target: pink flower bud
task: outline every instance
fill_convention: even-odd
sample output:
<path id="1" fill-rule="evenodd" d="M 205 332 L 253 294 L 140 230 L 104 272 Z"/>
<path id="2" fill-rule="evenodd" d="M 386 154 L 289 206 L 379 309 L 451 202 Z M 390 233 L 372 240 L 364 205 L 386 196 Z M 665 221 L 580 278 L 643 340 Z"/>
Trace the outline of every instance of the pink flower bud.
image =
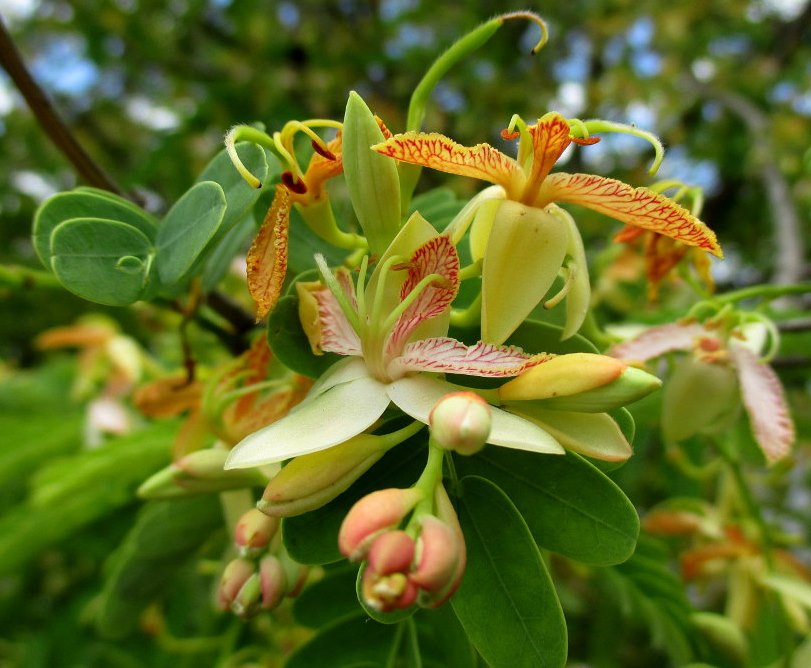
<path id="1" fill-rule="evenodd" d="M 405 531 L 396 530 L 387 532 L 377 537 L 372 544 L 367 555 L 368 567 L 380 575 L 387 575 L 399 572 L 406 572 L 410 570 L 415 551 L 415 542 Z"/>
<path id="2" fill-rule="evenodd" d="M 474 454 L 483 448 L 490 433 L 492 419 L 490 407 L 484 399 L 472 392 L 463 391 L 449 394 L 438 401 L 429 415 L 432 439 L 439 447 L 466 455 Z"/>
<path id="3" fill-rule="evenodd" d="M 253 575 L 255 570 L 252 562 L 245 559 L 235 559 L 228 563 L 223 572 L 219 585 L 217 595 L 217 605 L 222 610 L 228 610 L 236 599 L 239 592 L 249 578 Z"/>
<path id="4" fill-rule="evenodd" d="M 452 527 L 433 516 L 429 515 L 422 519 L 422 528 L 417 545 L 417 569 L 409 575 L 410 580 L 420 588 L 429 592 L 436 592 L 447 589 L 453 582 L 459 560 L 464 549 L 464 544 L 460 545 L 459 539 Z"/>
<path id="5" fill-rule="evenodd" d="M 244 551 L 254 551 L 258 549 L 266 548 L 278 530 L 280 522 L 278 518 L 267 516 L 255 507 L 242 514 L 235 527 L 234 537 L 237 547 Z"/>
<path id="6" fill-rule="evenodd" d="M 432 608 L 439 607 L 449 600 L 460 584 L 466 568 L 466 550 L 463 532 L 452 504 L 443 485 L 439 484 L 435 489 L 435 494 L 434 498 L 437 518 L 448 527 L 452 528 L 459 550 L 455 568 L 446 587 L 435 592 L 424 590 L 420 602 L 420 606 Z"/>
<path id="7" fill-rule="evenodd" d="M 286 575 L 285 570 L 280 561 L 275 555 L 267 555 L 261 559 L 259 566 L 259 573 L 261 593 L 261 607 L 265 610 L 270 610 L 278 606 L 286 594 L 288 585 L 288 579 Z"/>
<path id="8" fill-rule="evenodd" d="M 387 612 L 397 609 L 406 609 L 415 603 L 418 593 L 418 587 L 410 582 L 406 575 L 399 572 L 388 575 L 380 575 L 367 566 L 362 577 L 362 585 L 361 589 L 364 602 L 371 608 L 380 612 Z"/>
<path id="9" fill-rule="evenodd" d="M 352 561 L 356 561 L 364 557 L 374 539 L 382 532 L 397 526 L 422 498 L 423 492 L 413 488 L 406 489 L 390 488 L 374 492 L 360 499 L 350 510 L 343 522 L 339 534 L 339 550 Z"/>

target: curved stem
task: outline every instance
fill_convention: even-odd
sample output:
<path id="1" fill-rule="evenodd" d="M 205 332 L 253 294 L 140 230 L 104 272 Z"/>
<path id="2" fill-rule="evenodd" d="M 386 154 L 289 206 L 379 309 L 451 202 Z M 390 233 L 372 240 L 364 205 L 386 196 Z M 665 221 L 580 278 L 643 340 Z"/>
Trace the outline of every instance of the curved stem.
<path id="1" fill-rule="evenodd" d="M 715 297 L 714 301 L 724 304 L 756 298 L 767 300 L 773 300 L 787 295 L 811 293 L 811 283 L 798 283 L 800 284 L 777 285 L 760 285 L 752 286 L 731 292 Z"/>

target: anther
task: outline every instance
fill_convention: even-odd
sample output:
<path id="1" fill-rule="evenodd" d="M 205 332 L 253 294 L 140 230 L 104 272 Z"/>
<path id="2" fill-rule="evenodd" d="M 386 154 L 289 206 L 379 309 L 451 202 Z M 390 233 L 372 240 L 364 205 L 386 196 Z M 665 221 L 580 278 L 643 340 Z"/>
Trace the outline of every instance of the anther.
<path id="1" fill-rule="evenodd" d="M 312 139 L 311 143 L 314 151 L 323 157 L 329 160 L 333 161 L 337 160 L 337 156 L 333 153 L 323 144 Z"/>
<path id="2" fill-rule="evenodd" d="M 281 182 L 287 189 L 296 194 L 305 194 L 307 191 L 307 185 L 300 179 L 294 177 L 292 173 L 288 171 L 284 171 L 281 176 Z"/>

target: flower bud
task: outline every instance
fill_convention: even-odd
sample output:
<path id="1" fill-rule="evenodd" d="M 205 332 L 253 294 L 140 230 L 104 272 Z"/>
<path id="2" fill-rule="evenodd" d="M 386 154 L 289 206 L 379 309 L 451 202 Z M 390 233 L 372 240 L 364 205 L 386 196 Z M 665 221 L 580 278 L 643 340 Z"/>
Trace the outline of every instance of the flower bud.
<path id="1" fill-rule="evenodd" d="M 361 592 L 363 599 L 367 606 L 379 612 L 387 612 L 397 609 L 406 609 L 416 602 L 418 591 L 417 586 L 411 582 L 405 574 L 398 572 L 388 575 L 380 575 L 372 569 L 367 567 L 364 571 L 362 578 Z"/>
<path id="2" fill-rule="evenodd" d="M 491 410 L 486 401 L 473 392 L 463 391 L 449 394 L 438 401 L 429 415 L 429 421 L 433 442 L 443 449 L 452 450 L 464 455 L 472 455 L 483 448 L 490 433 L 492 423 Z"/>
<path id="3" fill-rule="evenodd" d="M 374 492 L 360 499 L 350 510 L 343 522 L 339 534 L 339 548 L 342 554 L 352 561 L 356 561 L 364 557 L 374 539 L 382 532 L 398 525 L 423 497 L 423 492 L 413 488 L 406 489 L 390 488 Z"/>
<path id="4" fill-rule="evenodd" d="M 368 568 L 380 575 L 389 575 L 396 572 L 406 572 L 410 569 L 415 552 L 415 543 L 411 536 L 404 531 L 394 530 L 385 533 L 377 537 L 372 544 L 367 555 Z"/>
<path id="5" fill-rule="evenodd" d="M 217 604 L 220 609 L 227 611 L 236 599 L 238 594 L 248 579 L 253 575 L 255 571 L 253 563 L 249 560 L 240 558 L 233 560 L 227 564 L 222 574 L 217 593 Z"/>
<path id="6" fill-rule="evenodd" d="M 252 508 L 242 515 L 235 526 L 234 537 L 235 543 L 242 553 L 249 553 L 266 548 L 278 530 L 280 522 L 277 518 L 269 517 L 258 509 Z"/>
<path id="7" fill-rule="evenodd" d="M 243 619 L 247 619 L 254 616 L 261 609 L 262 603 L 262 598 L 261 579 L 259 573 L 254 572 L 245 582 L 230 605 L 230 609 L 234 614 Z"/>
<path id="8" fill-rule="evenodd" d="M 410 574 L 409 579 L 422 589 L 432 593 L 448 588 L 452 583 L 460 556 L 464 549 L 464 545 L 460 545 L 457 535 L 451 527 L 434 516 L 428 515 L 421 519 L 421 531 L 417 544 L 417 566 L 415 571 Z"/>
<path id="9" fill-rule="evenodd" d="M 267 555 L 261 559 L 259 566 L 259 576 L 261 595 L 261 608 L 265 610 L 271 610 L 278 606 L 287 593 L 289 582 L 284 568 L 279 558 L 274 555 Z"/>
<path id="10" fill-rule="evenodd" d="M 456 513 L 443 485 L 439 484 L 435 489 L 434 497 L 436 516 L 441 522 L 453 530 L 458 551 L 454 570 L 445 587 L 433 592 L 422 590 L 419 603 L 422 607 L 433 608 L 439 607 L 449 600 L 460 584 L 466 568 L 466 549 L 464 535 Z"/>
<path id="11" fill-rule="evenodd" d="M 382 457 L 390 445 L 387 439 L 369 434 L 360 434 L 337 446 L 310 454 L 299 456 L 286 465 L 270 482 L 257 506 L 263 513 L 278 517 L 289 517 L 305 513 L 320 507 L 332 500 L 345 490 Z"/>
<path id="12" fill-rule="evenodd" d="M 194 451 L 153 475 L 140 486 L 137 493 L 141 498 L 159 500 L 179 498 L 199 494 L 220 492 L 264 484 L 268 479 L 256 469 L 223 470 L 224 463 L 228 455 L 227 451 L 215 448 Z"/>

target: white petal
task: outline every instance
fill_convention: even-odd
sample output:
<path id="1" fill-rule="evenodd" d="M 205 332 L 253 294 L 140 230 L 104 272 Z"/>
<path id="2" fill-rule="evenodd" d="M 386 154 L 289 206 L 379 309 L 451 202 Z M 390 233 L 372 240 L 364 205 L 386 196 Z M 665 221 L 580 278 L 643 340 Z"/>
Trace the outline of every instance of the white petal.
<path id="1" fill-rule="evenodd" d="M 627 361 L 637 361 L 642 362 L 675 350 L 690 350 L 697 336 L 713 336 L 698 323 L 684 326 L 676 324 L 671 324 L 650 328 L 632 340 L 614 346 L 606 353 L 610 356 Z"/>
<path id="2" fill-rule="evenodd" d="M 556 440 L 541 428 L 522 418 L 492 406 L 492 428 L 487 442 L 495 445 L 541 453 L 561 454 L 565 451 Z M 399 408 L 415 419 L 427 424 L 430 412 L 439 399 L 450 393 L 459 391 L 461 388 L 441 380 L 425 376 L 415 376 L 400 379 L 388 385 L 388 395 Z"/>
<path id="3" fill-rule="evenodd" d="M 333 387 L 359 378 L 368 376 L 369 372 L 363 360 L 358 358 L 349 358 L 337 362 L 328 369 L 313 385 L 305 398 L 296 408 L 299 408 Z"/>
<path id="4" fill-rule="evenodd" d="M 753 433 L 768 462 L 772 463 L 789 454 L 790 450 L 795 438 L 795 431 L 780 381 L 773 369 L 767 364 L 760 361 L 754 353 L 744 344 L 731 342 L 729 351 L 737 369 L 743 401 L 750 419 Z"/>
<path id="5" fill-rule="evenodd" d="M 628 459 L 634 452 L 616 422 L 606 413 L 588 413 L 547 410 L 532 406 L 527 402 L 527 406 L 522 406 L 518 414 L 523 415 L 549 432 L 566 448 L 587 456 L 608 461 L 623 461 Z"/>
<path id="6" fill-rule="evenodd" d="M 364 376 L 332 387 L 305 404 L 301 404 L 284 418 L 246 437 L 231 452 L 225 465 L 226 469 L 258 466 L 326 449 L 343 442 L 367 429 L 382 415 L 389 403 L 384 384 L 368 376 Z"/>

